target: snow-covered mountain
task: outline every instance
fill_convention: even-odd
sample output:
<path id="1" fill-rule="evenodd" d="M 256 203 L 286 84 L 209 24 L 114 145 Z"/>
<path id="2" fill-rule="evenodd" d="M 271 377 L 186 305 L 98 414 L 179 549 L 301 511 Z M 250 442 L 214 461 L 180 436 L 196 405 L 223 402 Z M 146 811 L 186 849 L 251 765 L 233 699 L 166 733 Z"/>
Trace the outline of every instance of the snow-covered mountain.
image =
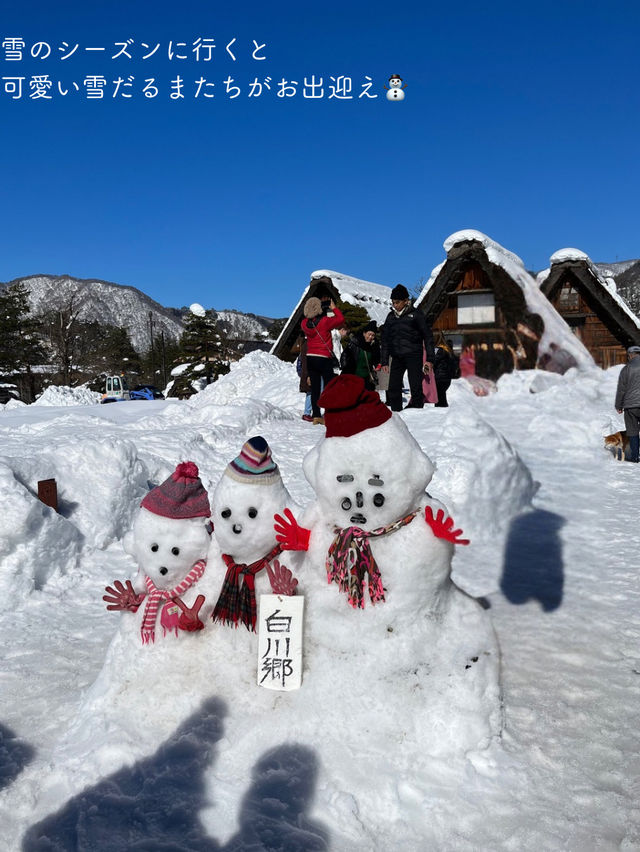
<path id="1" fill-rule="evenodd" d="M 53 309 L 66 309 L 72 307 L 81 320 L 94 321 L 128 329 L 133 346 L 139 352 L 146 352 L 150 347 L 152 328 L 154 339 L 163 331 L 167 340 L 177 340 L 183 332 L 183 315 L 187 308 L 176 309 L 164 307 L 136 288 L 95 279 L 79 279 L 69 276 L 36 275 L 20 278 L 0 285 L 0 290 L 14 283 L 21 282 L 27 287 L 32 312 L 37 315 Z M 216 313 L 227 335 L 233 339 L 250 340 L 262 340 L 266 335 L 274 319 L 245 314 L 234 310 L 224 310 Z"/>
<path id="2" fill-rule="evenodd" d="M 618 262 L 611 264 L 595 263 L 596 267 L 607 276 L 613 278 L 616 283 L 617 291 L 625 300 L 631 309 L 638 315 L 640 315 L 640 259 Z"/>

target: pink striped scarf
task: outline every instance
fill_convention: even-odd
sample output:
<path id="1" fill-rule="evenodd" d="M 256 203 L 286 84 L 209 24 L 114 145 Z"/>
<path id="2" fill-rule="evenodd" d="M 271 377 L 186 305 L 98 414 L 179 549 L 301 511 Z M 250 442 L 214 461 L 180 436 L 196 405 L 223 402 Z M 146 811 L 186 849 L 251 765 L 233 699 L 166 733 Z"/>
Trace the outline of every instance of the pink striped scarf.
<path id="1" fill-rule="evenodd" d="M 161 601 L 167 601 L 180 596 L 201 578 L 206 566 L 206 560 L 199 560 L 193 566 L 187 575 L 176 587 L 170 590 L 158 589 L 149 577 L 145 575 L 145 583 L 147 587 L 148 593 L 141 629 L 142 644 L 154 643 L 155 638 L 155 627 L 158 609 Z"/>
<path id="2" fill-rule="evenodd" d="M 370 599 L 373 605 L 380 601 L 385 602 L 384 589 L 379 568 L 373 556 L 369 543 L 369 538 L 389 534 L 411 522 L 417 514 L 417 510 L 388 525 L 368 532 L 357 527 L 335 528 L 336 535 L 328 551 L 326 562 L 328 583 L 336 582 L 341 591 L 347 594 L 348 603 L 354 608 L 364 608 L 364 592 L 365 578 L 367 579 Z"/>

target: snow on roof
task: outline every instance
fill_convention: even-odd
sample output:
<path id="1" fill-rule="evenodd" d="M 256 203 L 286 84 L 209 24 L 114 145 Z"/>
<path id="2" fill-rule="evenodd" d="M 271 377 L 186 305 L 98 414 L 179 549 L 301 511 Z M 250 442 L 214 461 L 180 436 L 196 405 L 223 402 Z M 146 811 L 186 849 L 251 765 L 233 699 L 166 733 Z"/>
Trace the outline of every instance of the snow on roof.
<path id="1" fill-rule="evenodd" d="M 601 286 L 606 289 L 611 297 L 625 314 L 632 320 L 636 328 L 640 329 L 640 320 L 627 303 L 617 292 L 617 286 L 613 277 L 606 275 L 604 270 L 600 270 L 586 253 L 574 248 L 564 248 L 551 255 L 550 260 L 551 266 L 567 262 L 583 262 Z M 542 285 L 550 273 L 551 268 L 540 273 L 537 277 L 538 286 Z"/>
<path id="2" fill-rule="evenodd" d="M 443 246 L 448 255 L 454 246 L 464 242 L 473 242 L 480 243 L 484 249 L 489 262 L 502 268 L 522 290 L 528 311 L 539 315 L 544 323 L 544 331 L 538 346 L 541 353 L 549 351 L 550 343 L 554 342 L 571 353 L 582 368 L 594 367 L 593 359 L 587 349 L 576 336 L 541 291 L 537 282 L 526 269 L 521 258 L 506 249 L 481 232 L 471 229 L 465 229 L 454 233 L 445 240 Z M 423 301 L 443 267 L 444 263 L 434 269 L 428 282 L 416 302 L 417 306 Z"/>
<path id="3" fill-rule="evenodd" d="M 578 249 L 572 248 L 563 248 L 551 255 L 550 260 L 551 264 L 569 261 L 583 260 L 588 261 L 590 260 L 587 254 Z"/>
<path id="4" fill-rule="evenodd" d="M 376 321 L 379 325 L 383 324 L 391 308 L 391 287 L 367 281 L 335 271 L 323 269 L 312 272 L 310 284 L 306 287 L 279 336 L 269 351 L 273 354 L 277 353 L 280 342 L 288 336 L 292 319 L 296 316 L 299 310 L 308 297 L 311 285 L 315 280 L 325 277 L 330 278 L 338 291 L 342 300 L 351 304 L 360 305 L 366 309 L 371 319 Z"/>

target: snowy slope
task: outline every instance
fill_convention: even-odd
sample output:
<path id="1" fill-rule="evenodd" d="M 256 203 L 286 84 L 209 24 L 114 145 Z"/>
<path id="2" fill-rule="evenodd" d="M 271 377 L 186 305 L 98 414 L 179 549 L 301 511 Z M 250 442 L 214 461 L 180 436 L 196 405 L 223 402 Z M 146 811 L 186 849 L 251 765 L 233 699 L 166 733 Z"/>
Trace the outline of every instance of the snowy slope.
<path id="1" fill-rule="evenodd" d="M 209 665 L 211 693 L 204 698 L 175 688 L 161 676 L 136 691 L 135 662 L 106 684 L 114 696 L 108 730 L 90 711 L 101 692 L 98 676 L 121 617 L 103 610 L 102 587 L 114 578 L 131 576 L 133 565 L 120 543 L 147 485 L 164 479 L 180 459 L 194 459 L 209 490 L 249 435 L 265 435 L 294 501 L 309 505 L 314 495 L 302 472 L 302 460 L 322 431 L 300 420 L 302 401 L 294 368 L 262 353 L 253 353 L 232 367 L 231 373 L 190 400 L 140 404 L 10 407 L 0 412 L 0 581 L 6 606 L 1 610 L 0 733 L 0 848 L 16 852 L 26 834 L 25 849 L 235 849 L 266 848 L 358 850 L 634 850 L 640 846 L 640 818 L 636 790 L 640 695 L 640 606 L 636 569 L 640 499 L 636 466 L 616 462 L 600 448 L 602 435 L 620 427 L 612 403 L 618 369 L 540 378 L 535 371 L 505 375 L 492 396 L 478 399 L 461 379 L 450 390 L 451 408 L 404 412 L 402 419 L 438 468 L 428 490 L 445 503 L 473 543 L 456 551 L 453 574 L 462 589 L 485 598 L 501 649 L 504 729 L 500 739 L 462 755 L 407 764 L 393 737 L 369 745 L 379 756 L 377 772 L 363 785 L 354 762 L 353 785 L 328 791 L 322 753 L 290 727 L 278 729 L 279 700 L 256 699 L 264 708 L 255 734 L 234 740 L 235 711 L 202 643 L 191 642 L 195 656 L 178 682 L 198 682 Z M 349 719 L 362 719 L 367 696 L 353 694 L 338 665 L 333 673 L 342 694 L 336 745 L 349 741 Z M 59 484 L 60 516 L 41 506 L 33 495 L 38 480 L 53 476 Z M 398 731 L 410 730 L 400 682 L 398 693 L 390 689 L 386 711 Z M 358 802 L 376 803 L 376 828 L 359 817 Z M 246 666 L 245 636 L 238 632 L 235 660 Z M 249 764 L 246 773 L 221 757 L 234 751 Z M 345 751 L 340 773 L 348 779 L 350 759 Z M 429 678 L 422 672 L 414 685 L 429 690 Z M 340 747 L 326 751 L 339 761 Z"/>

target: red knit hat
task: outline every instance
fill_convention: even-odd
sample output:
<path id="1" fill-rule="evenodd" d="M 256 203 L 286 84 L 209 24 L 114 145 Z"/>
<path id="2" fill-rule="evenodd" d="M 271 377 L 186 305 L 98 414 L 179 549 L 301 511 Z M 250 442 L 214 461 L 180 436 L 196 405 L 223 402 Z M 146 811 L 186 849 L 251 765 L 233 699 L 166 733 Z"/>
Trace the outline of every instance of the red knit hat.
<path id="1" fill-rule="evenodd" d="M 180 519 L 203 517 L 210 517 L 211 513 L 207 493 L 200 480 L 198 468 L 195 463 L 189 461 L 178 464 L 173 474 L 161 484 L 152 490 L 145 496 L 140 505 L 144 508 L 153 513 L 167 518 Z"/>
<path id="2" fill-rule="evenodd" d="M 367 429 L 379 426 L 392 417 L 391 412 L 381 401 L 377 392 L 365 389 L 364 378 L 353 374 L 345 374 L 334 377 L 326 386 L 318 401 L 319 406 L 325 409 L 326 437 L 349 437 Z"/>

